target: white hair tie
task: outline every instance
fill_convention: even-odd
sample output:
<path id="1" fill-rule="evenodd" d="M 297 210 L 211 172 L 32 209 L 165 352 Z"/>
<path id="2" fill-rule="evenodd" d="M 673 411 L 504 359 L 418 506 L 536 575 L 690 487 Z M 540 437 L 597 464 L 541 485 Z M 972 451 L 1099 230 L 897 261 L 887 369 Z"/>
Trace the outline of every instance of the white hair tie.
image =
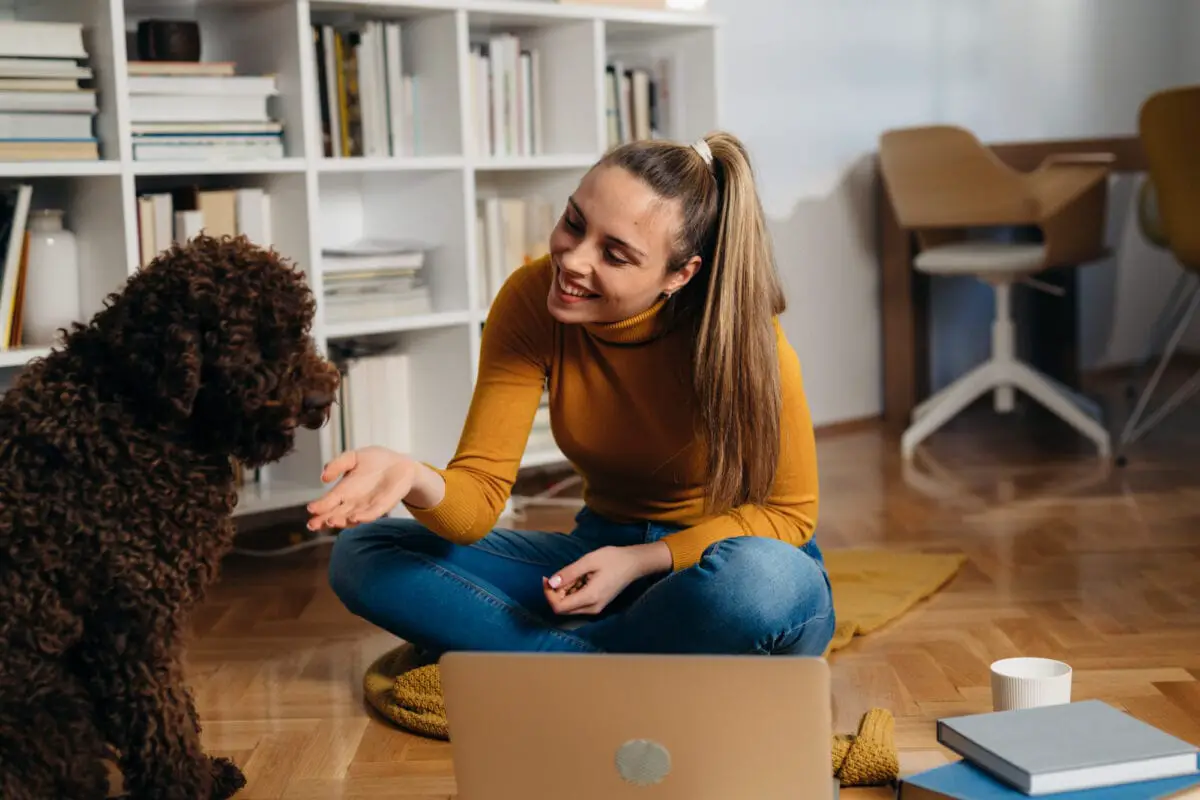
<path id="1" fill-rule="evenodd" d="M 713 164 L 713 155 L 709 146 L 706 140 L 702 138 L 694 142 L 691 146 L 701 157 L 710 169 Z"/>

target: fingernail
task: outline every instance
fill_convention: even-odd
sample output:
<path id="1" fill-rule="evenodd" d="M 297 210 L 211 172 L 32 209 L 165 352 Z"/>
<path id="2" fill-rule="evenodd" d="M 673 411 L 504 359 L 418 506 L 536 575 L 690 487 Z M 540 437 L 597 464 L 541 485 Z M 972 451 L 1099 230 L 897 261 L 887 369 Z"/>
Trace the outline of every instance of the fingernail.
<path id="1" fill-rule="evenodd" d="M 560 575 L 555 575 L 550 578 L 548 582 L 551 588 L 557 589 L 561 584 L 562 580 Z"/>

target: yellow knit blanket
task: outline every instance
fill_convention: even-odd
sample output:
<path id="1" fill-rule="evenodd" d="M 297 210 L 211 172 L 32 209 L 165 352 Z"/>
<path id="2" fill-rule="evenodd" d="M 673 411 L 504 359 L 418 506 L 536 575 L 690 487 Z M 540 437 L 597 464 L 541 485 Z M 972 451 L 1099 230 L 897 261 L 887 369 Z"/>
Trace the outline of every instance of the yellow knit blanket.
<path id="1" fill-rule="evenodd" d="M 367 699 L 379 711 L 403 729 L 426 737 L 448 740 L 448 729 L 438 666 L 434 664 L 405 668 L 404 662 L 411 660 L 411 648 L 402 646 L 382 655 L 365 674 L 364 687 Z M 833 735 L 831 746 L 832 773 L 845 786 L 881 785 L 893 782 L 900 773 L 894 737 L 895 720 L 887 709 L 877 708 L 869 711 L 862 717 L 856 733 Z"/>

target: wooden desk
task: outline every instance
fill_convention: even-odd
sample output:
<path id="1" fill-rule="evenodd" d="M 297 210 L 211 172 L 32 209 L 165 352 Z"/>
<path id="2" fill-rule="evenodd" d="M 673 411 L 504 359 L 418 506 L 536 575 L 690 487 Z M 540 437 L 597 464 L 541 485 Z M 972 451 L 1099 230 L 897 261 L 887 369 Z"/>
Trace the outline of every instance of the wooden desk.
<path id="1" fill-rule="evenodd" d="M 889 431 L 900 433 L 909 425 L 911 410 L 930 393 L 929 312 L 929 277 L 912 269 L 913 237 L 900 228 L 878 170 L 876 174 L 879 234 L 879 260 L 882 296 L 881 301 L 884 383 L 884 419 Z M 1107 152 L 1115 155 L 1114 172 L 1137 172 L 1145 170 L 1145 159 L 1137 136 L 1095 139 L 1038 141 L 992 144 L 991 148 L 1004 162 L 1021 171 L 1032 171 L 1050 154 Z M 1075 317 L 1074 312 L 1055 321 L 1054 327 L 1074 335 Z M 1061 280 L 1074 282 L 1075 269 Z"/>

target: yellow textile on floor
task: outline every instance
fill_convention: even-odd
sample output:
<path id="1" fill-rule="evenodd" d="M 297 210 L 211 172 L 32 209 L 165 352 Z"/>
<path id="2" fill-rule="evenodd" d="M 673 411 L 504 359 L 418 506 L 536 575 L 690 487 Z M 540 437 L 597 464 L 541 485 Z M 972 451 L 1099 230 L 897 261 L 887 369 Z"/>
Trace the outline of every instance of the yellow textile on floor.
<path id="1" fill-rule="evenodd" d="M 833 589 L 837 625 L 826 655 L 849 644 L 855 636 L 865 635 L 902 616 L 918 602 L 936 592 L 956 574 L 966 559 L 960 554 L 929 554 L 866 550 L 834 550 L 824 554 Z M 398 726 L 416 734 L 444 740 L 449 739 L 438 666 L 417 664 L 414 650 L 407 643 L 383 654 L 370 667 L 364 677 L 365 696 L 369 704 Z M 895 720 L 888 709 L 877 708 L 869 710 L 860 720 L 856 734 L 835 734 L 831 742 L 831 772 L 846 786 L 882 785 L 894 781 L 900 772 L 894 737 Z"/>
<path id="2" fill-rule="evenodd" d="M 846 646 L 857 636 L 868 634 L 899 618 L 919 602 L 937 592 L 958 572 L 966 559 L 963 554 L 933 554 L 884 550 L 829 550 L 824 555 L 832 586 L 837 625 L 826 654 Z"/>

